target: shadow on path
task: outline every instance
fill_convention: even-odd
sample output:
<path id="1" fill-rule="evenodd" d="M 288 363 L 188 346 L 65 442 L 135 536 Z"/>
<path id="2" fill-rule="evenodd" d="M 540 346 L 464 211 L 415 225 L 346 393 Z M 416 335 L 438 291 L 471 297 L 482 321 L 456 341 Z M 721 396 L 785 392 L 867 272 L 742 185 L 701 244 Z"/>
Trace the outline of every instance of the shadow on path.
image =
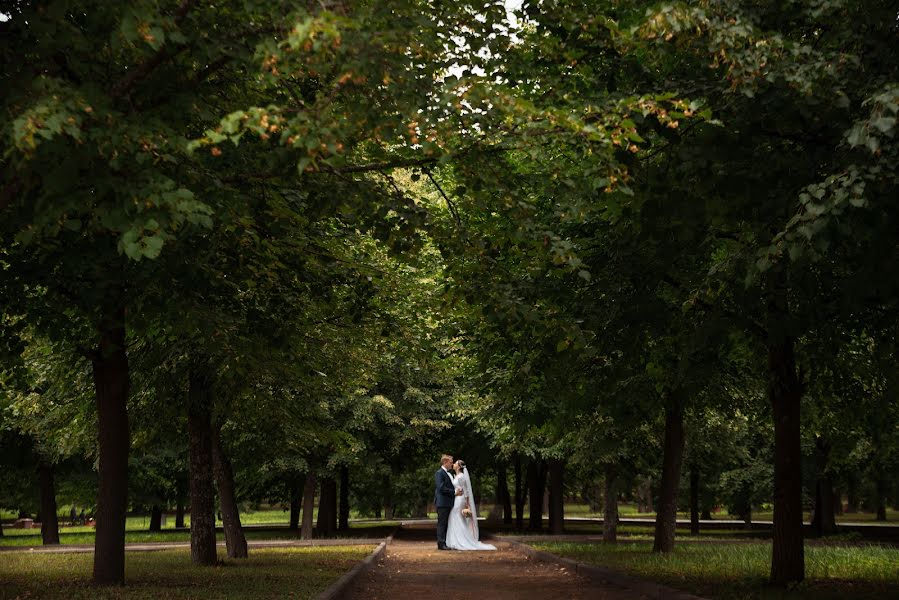
<path id="1" fill-rule="evenodd" d="M 602 584 L 572 573 L 564 567 L 532 560 L 511 549 L 507 542 L 491 540 L 497 547 L 497 551 L 440 551 L 436 549 L 435 523 L 402 524 L 387 549 L 385 558 L 376 566 L 358 578 L 349 589 L 345 597 L 355 600 L 411 600 L 421 598 L 451 598 L 455 600 L 570 599 L 632 600 L 642 597 L 630 591 L 610 584 Z"/>

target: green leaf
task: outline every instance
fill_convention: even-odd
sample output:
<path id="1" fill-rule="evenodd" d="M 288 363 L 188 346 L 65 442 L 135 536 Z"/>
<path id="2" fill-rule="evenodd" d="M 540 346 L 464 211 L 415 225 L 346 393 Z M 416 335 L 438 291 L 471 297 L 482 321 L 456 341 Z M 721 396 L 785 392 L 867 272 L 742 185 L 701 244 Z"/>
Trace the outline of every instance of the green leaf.
<path id="1" fill-rule="evenodd" d="M 151 236 L 153 237 L 144 238 L 143 243 L 144 248 L 142 254 L 148 258 L 156 258 L 160 255 L 164 242 L 163 236 Z"/>

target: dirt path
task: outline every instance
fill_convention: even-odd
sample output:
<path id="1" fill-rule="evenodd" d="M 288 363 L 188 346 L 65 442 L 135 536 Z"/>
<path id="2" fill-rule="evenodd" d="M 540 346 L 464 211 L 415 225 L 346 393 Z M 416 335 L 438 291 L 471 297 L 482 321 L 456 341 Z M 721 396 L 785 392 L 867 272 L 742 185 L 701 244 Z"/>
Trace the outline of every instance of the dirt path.
<path id="1" fill-rule="evenodd" d="M 377 566 L 356 580 L 345 597 L 354 600 L 413 600 L 421 598 L 444 598 L 456 600 L 498 600 L 558 599 L 637 600 L 643 596 L 610 584 L 599 584 L 557 565 L 534 561 L 511 549 L 507 543 L 496 542 L 498 550 L 494 552 L 473 552 L 437 551 L 432 529 L 413 529 L 403 528 L 388 546 L 385 559 Z"/>

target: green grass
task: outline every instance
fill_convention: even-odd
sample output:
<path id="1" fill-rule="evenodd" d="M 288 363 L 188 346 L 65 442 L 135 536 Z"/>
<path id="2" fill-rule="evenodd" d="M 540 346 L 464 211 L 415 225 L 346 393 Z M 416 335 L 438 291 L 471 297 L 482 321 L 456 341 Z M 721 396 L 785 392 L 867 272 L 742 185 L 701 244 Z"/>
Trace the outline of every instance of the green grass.
<path id="1" fill-rule="evenodd" d="M 721 529 L 707 529 L 701 530 L 699 535 L 691 535 L 688 527 L 680 527 L 675 530 L 678 539 L 696 540 L 723 539 L 735 539 L 740 540 L 765 538 L 770 537 L 770 532 L 765 530 Z M 619 536 L 624 536 L 631 540 L 646 540 L 653 539 L 654 533 L 654 528 L 652 524 L 642 525 L 620 524 L 617 530 Z M 494 523 L 483 525 L 482 529 L 488 530 L 499 535 L 530 536 L 551 535 L 544 519 L 544 530 L 535 532 L 527 529 L 517 530 L 507 526 L 498 525 Z M 598 523 L 566 521 L 565 534 L 570 535 L 602 535 L 602 526 Z"/>
<path id="2" fill-rule="evenodd" d="M 602 512 L 591 511 L 589 506 L 585 504 L 565 503 L 565 515 L 569 518 L 602 518 Z M 656 515 L 654 512 L 639 512 L 636 506 L 631 504 L 619 504 L 619 517 L 624 518 L 637 518 L 654 519 Z M 876 522 L 875 513 L 869 512 L 850 513 L 835 517 L 837 522 Z M 712 520 L 741 520 L 735 515 L 728 514 L 726 510 L 711 513 Z M 753 512 L 752 519 L 758 521 L 771 521 L 774 515 L 770 510 L 763 512 Z M 887 523 L 899 523 L 899 510 L 887 508 Z M 492 508 L 492 504 L 484 503 L 479 506 L 479 514 L 486 516 Z M 680 519 L 689 519 L 689 512 L 679 512 L 677 516 Z M 804 514 L 804 521 L 809 522 L 811 515 L 807 510 Z"/>
<path id="3" fill-rule="evenodd" d="M 126 530 L 126 543 L 181 542 L 190 541 L 189 531 L 164 530 L 160 532 L 148 532 L 144 526 L 139 529 L 131 527 L 133 521 L 130 517 L 128 526 L 130 530 Z M 351 538 L 386 537 L 393 528 L 397 526 L 398 522 L 363 523 L 350 523 L 350 530 L 346 532 L 339 532 L 336 537 Z M 6 529 L 4 537 L 0 538 L 0 546 L 40 546 L 42 543 L 40 529 Z M 95 535 L 94 527 L 65 527 L 60 529 L 60 544 L 93 544 Z M 250 529 L 244 530 L 248 540 L 264 540 L 297 539 L 297 533 L 286 529 L 257 531 Z M 218 541 L 224 541 L 223 535 L 220 531 L 217 535 Z"/>
<path id="4" fill-rule="evenodd" d="M 240 512 L 242 523 L 246 525 L 287 525 L 289 520 L 289 511 L 276 506 L 258 510 L 248 510 Z M 132 530 L 147 529 L 149 525 L 149 515 L 128 516 L 126 528 Z M 60 506 L 58 514 L 59 523 L 68 523 L 70 518 L 69 506 Z M 7 521 L 15 520 L 17 515 L 14 511 L 0 510 L 0 519 Z M 165 528 L 175 528 L 175 513 L 165 513 Z M 364 518 L 353 510 L 350 515 L 350 519 Z M 188 512 L 185 516 L 185 527 L 190 525 L 190 516 Z M 313 519 L 317 517 L 317 508 L 313 512 Z"/>
<path id="5" fill-rule="evenodd" d="M 365 545 L 252 550 L 249 560 L 226 560 L 213 567 L 197 567 L 191 564 L 188 550 L 174 550 L 134 553 L 126 555 L 126 587 L 95 587 L 90 584 L 92 554 L 4 554 L 0 560 L 0 599 L 22 598 L 51 600 L 122 599 L 136 600 L 165 598 L 174 600 L 201 597 L 205 600 L 300 598 L 313 598 L 373 550 L 374 546 Z"/>
<path id="6" fill-rule="evenodd" d="M 669 556 L 652 553 L 650 543 L 626 541 L 617 544 L 540 542 L 531 544 L 536 548 L 569 558 L 618 570 L 716 600 L 754 599 L 759 600 L 877 599 L 899 597 L 899 548 L 869 545 L 806 545 L 806 581 L 788 591 L 772 588 L 767 582 L 770 565 L 771 543 L 759 542 L 739 544 L 682 544 Z"/>

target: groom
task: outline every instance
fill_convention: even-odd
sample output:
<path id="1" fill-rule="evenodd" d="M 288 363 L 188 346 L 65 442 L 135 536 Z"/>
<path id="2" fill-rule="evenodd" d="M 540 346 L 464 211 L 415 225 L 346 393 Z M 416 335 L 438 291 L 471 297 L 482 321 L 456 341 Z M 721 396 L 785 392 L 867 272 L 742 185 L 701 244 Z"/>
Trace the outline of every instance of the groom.
<path id="1" fill-rule="evenodd" d="M 453 462 L 452 456 L 443 455 L 441 459 L 441 466 L 435 474 L 435 504 L 437 511 L 437 546 L 439 550 L 447 550 L 446 540 L 449 515 L 453 506 L 455 496 L 462 495 L 462 491 L 455 489 L 450 473 L 450 469 Z"/>

